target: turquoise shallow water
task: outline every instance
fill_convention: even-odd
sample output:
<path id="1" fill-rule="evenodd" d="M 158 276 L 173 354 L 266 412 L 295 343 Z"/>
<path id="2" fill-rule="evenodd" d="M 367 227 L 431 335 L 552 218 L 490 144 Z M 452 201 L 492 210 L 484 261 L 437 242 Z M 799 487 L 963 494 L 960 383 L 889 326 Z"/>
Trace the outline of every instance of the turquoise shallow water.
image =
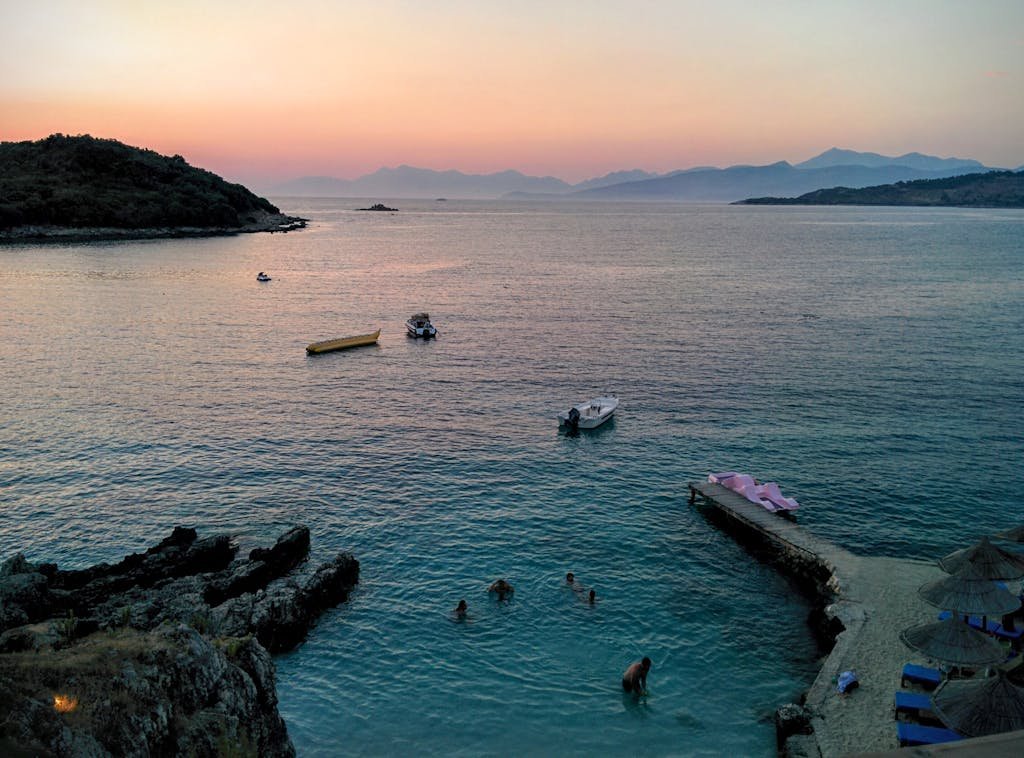
<path id="1" fill-rule="evenodd" d="M 362 583 L 349 603 L 325 616 L 303 647 L 278 659 L 280 706 L 300 754 L 774 754 L 771 711 L 806 688 L 818 669 L 800 594 L 686 506 L 686 481 L 730 468 L 773 480 L 804 504 L 799 521 L 857 552 L 932 558 L 1021 519 L 1016 486 L 1024 445 L 1018 426 L 1024 390 L 1024 216 L 1015 211 L 465 203 L 404 203 L 399 214 L 353 213 L 358 201 L 282 201 L 280 205 L 314 220 L 306 232 L 218 239 L 0 249 L 0 414 L 0 557 L 22 548 L 30 557 L 76 567 L 144 548 L 180 523 L 235 531 L 244 543 L 266 543 L 292 522 L 311 525 L 316 560 L 349 549 L 362 563 Z M 609 390 L 623 402 L 612 426 L 574 438 L 559 434 L 553 415 L 567 405 Z M 379 347 L 309 358 L 305 343 L 382 327 Z M 618 692 L 620 672 L 643 654 L 653 658 L 649 698 L 636 704 Z M 404 337 L 403 319 L 422 308 L 432 313 L 441 337 L 425 344 Z M 501 575 L 518 587 L 508 606 L 489 600 L 484 588 Z M 592 608 L 563 585 L 568 569 L 598 593 Z M 456 624 L 447 613 L 461 597 L 470 603 L 470 619 Z M 259 269 L 275 279 L 257 286 Z"/>

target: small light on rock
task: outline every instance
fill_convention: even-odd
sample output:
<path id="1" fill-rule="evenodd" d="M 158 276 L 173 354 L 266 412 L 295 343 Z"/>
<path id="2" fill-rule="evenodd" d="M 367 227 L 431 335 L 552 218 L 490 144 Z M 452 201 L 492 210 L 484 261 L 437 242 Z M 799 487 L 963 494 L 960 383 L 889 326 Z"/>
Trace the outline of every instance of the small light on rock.
<path id="1" fill-rule="evenodd" d="M 75 710 L 78 705 L 78 698 L 70 695 L 65 695 L 55 694 L 53 700 L 55 710 L 60 713 L 68 713 Z"/>

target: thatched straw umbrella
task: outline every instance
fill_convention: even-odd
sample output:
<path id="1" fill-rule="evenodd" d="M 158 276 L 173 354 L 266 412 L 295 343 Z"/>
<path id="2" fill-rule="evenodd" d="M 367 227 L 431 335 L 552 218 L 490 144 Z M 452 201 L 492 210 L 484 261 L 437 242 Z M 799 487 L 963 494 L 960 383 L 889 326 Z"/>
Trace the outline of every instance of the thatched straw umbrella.
<path id="1" fill-rule="evenodd" d="M 1024 729 L 1024 689 L 1012 683 L 1003 671 L 996 669 L 994 676 L 982 679 L 948 680 L 938 687 L 932 697 L 932 710 L 950 728 L 968 737 L 977 737 Z"/>
<path id="2" fill-rule="evenodd" d="M 1024 577 L 1024 556 L 1009 552 L 992 544 L 987 537 L 982 537 L 978 543 L 968 548 L 956 551 L 939 560 L 940 567 L 948 573 L 955 573 L 968 564 L 973 566 L 981 575 L 990 580 L 1012 580 Z"/>
<path id="3" fill-rule="evenodd" d="M 929 657 L 956 666 L 964 666 L 974 668 L 991 665 L 1005 660 L 1006 654 L 1001 645 L 987 635 L 970 627 L 955 615 L 951 618 L 941 621 L 912 626 L 900 633 L 900 639 L 909 647 L 920 652 Z"/>
<path id="4" fill-rule="evenodd" d="M 1024 524 L 998 533 L 994 536 L 1000 539 L 1020 543 L 1024 543 Z"/>
<path id="5" fill-rule="evenodd" d="M 973 564 L 967 563 L 956 574 L 924 584 L 918 590 L 920 596 L 927 602 L 941 609 L 954 611 L 963 614 L 972 614 L 986 616 L 1001 616 L 1017 610 L 1021 605 L 1021 600 L 1015 595 L 986 577 Z"/>

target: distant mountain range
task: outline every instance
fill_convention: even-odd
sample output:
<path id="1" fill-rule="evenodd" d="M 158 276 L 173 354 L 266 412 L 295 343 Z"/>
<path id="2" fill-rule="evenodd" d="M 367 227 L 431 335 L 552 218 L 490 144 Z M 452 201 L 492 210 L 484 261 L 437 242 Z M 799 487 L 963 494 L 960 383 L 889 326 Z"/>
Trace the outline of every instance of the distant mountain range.
<path id="1" fill-rule="evenodd" d="M 466 174 L 455 170 L 441 171 L 404 166 L 382 169 L 351 181 L 323 176 L 304 177 L 264 189 L 271 196 L 306 196 L 375 198 L 429 198 L 563 200 L 707 201 L 730 202 L 758 196 L 791 196 L 831 187 L 855 188 L 996 170 L 971 159 L 941 158 L 913 152 L 893 158 L 875 153 L 832 148 L 806 161 L 794 165 L 784 161 L 762 166 L 700 167 L 660 174 L 639 170 L 619 171 L 571 185 L 555 177 L 534 177 L 512 170 L 489 174 Z"/>

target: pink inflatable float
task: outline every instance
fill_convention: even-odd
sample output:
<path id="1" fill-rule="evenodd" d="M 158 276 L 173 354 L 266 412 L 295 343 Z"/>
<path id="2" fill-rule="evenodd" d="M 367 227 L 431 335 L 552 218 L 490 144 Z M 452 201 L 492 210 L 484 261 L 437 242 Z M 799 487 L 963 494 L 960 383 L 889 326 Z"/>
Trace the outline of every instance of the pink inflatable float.
<path id="1" fill-rule="evenodd" d="M 748 500 L 774 512 L 783 510 L 788 511 L 795 510 L 800 507 L 798 502 L 794 499 L 784 497 L 777 483 L 773 482 L 759 483 L 751 476 L 735 472 L 724 472 L 708 475 L 708 482 L 717 483 L 736 492 Z"/>

